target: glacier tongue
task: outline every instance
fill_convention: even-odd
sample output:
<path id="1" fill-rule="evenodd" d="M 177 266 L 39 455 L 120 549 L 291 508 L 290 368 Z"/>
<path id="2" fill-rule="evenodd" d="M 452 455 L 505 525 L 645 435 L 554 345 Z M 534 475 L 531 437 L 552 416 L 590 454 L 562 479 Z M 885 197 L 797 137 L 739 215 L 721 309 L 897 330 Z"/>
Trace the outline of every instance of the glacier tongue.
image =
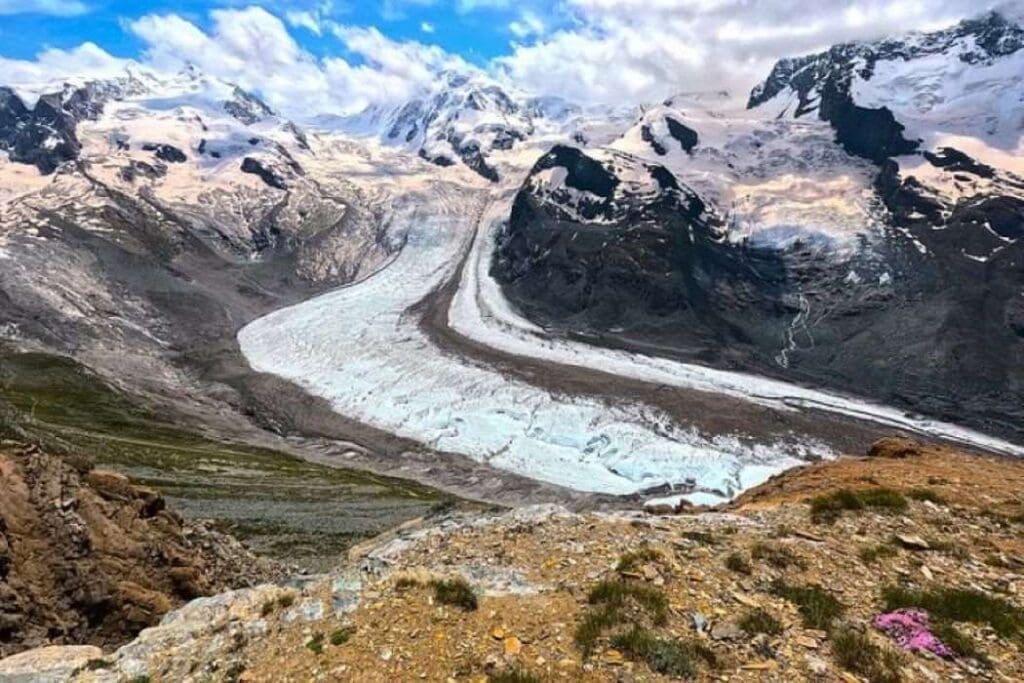
<path id="1" fill-rule="evenodd" d="M 703 436 L 694 428 L 676 423 L 648 405 L 608 404 L 596 398 L 561 395 L 503 376 L 501 372 L 445 352 L 430 341 L 408 309 L 452 277 L 483 213 L 490 193 L 437 183 L 428 193 L 406 195 L 392 204 L 394 227 L 406 234 L 407 244 L 396 260 L 368 279 L 257 320 L 238 333 L 241 348 L 254 369 L 288 378 L 329 402 L 336 411 L 373 426 L 419 441 L 434 449 L 461 454 L 517 474 L 582 491 L 627 494 L 659 484 L 695 481 L 698 487 L 731 495 L 800 462 L 792 453 L 830 457 L 828 447 L 812 444 L 750 445 L 730 435 Z"/>

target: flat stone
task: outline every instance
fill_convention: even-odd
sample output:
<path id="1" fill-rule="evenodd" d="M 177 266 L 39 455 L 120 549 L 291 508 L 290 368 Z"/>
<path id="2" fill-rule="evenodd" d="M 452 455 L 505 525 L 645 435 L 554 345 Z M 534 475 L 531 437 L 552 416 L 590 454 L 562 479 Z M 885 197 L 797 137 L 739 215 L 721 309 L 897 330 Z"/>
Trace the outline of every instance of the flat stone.
<path id="1" fill-rule="evenodd" d="M 100 648 L 93 646 L 51 646 L 31 650 L 0 660 L 0 681 L 7 683 L 62 683 L 68 680 L 75 671 L 91 660 L 100 658 L 104 655 Z"/>

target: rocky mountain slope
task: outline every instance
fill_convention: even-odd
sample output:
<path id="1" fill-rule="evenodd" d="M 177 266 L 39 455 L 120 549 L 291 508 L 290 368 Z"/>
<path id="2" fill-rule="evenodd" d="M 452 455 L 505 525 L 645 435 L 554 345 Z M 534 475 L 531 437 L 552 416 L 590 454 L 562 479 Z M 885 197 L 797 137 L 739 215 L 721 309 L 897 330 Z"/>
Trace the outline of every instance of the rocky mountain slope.
<path id="1" fill-rule="evenodd" d="M 199 524 L 184 522 L 155 490 L 134 484 L 121 474 L 95 469 L 83 458 L 62 458 L 7 440 L 0 447 L 0 597 L 0 658 L 43 644 L 92 644 L 110 649 L 132 638 L 143 628 L 155 625 L 167 612 L 194 598 L 284 577 L 287 567 L 255 556 L 230 537 Z"/>
<path id="2" fill-rule="evenodd" d="M 677 97 L 647 110 L 635 126 L 609 147 L 625 162 L 609 162 L 607 147 L 545 157 L 523 184 L 491 269 L 513 303 L 546 328 L 568 334 L 583 333 L 603 343 L 828 386 L 1019 439 L 1024 356 L 1021 237 L 1024 233 L 1024 169 L 1019 165 L 1021 72 L 1024 29 L 996 13 L 941 31 L 870 43 L 843 44 L 819 55 L 782 61 L 752 94 L 747 111 L 726 112 L 707 99 Z M 677 209 L 648 225 L 636 216 L 661 210 L 680 191 L 695 197 L 721 227 L 710 233 Z M 637 167 L 656 165 L 662 191 L 631 190 Z M 617 215 L 565 211 L 567 202 L 599 205 L 613 201 L 625 211 Z M 592 168 L 599 182 L 581 181 L 581 168 Z"/>
<path id="3" fill-rule="evenodd" d="M 870 454 L 793 470 L 752 491 L 725 510 L 676 514 L 573 514 L 553 506 L 504 513 L 457 515 L 409 526 L 351 551 L 350 560 L 331 574 L 296 585 L 259 587 L 192 602 L 116 652 L 38 651 L 0 662 L 0 672 L 21 676 L 57 671 L 54 680 L 111 681 L 141 676 L 154 681 L 218 680 L 269 681 L 322 679 L 369 680 L 613 681 L 708 680 L 826 680 L 869 681 L 1015 680 L 1022 676 L 1024 553 L 1019 532 L 1023 469 L 1019 462 L 979 457 L 892 438 L 875 445 Z"/>

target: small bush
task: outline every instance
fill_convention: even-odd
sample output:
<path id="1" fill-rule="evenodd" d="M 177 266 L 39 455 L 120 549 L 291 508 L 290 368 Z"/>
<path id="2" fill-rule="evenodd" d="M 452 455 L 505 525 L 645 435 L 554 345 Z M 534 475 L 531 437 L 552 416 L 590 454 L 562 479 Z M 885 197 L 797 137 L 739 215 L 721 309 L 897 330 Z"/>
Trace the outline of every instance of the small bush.
<path id="1" fill-rule="evenodd" d="M 113 663 L 107 660 L 100 658 L 94 658 L 87 661 L 84 668 L 89 671 L 95 671 L 109 669 L 113 667 Z"/>
<path id="2" fill-rule="evenodd" d="M 725 558 L 725 567 L 734 572 L 748 575 L 752 573 L 752 568 L 748 560 L 741 554 L 737 552 L 733 552 Z"/>
<path id="3" fill-rule="evenodd" d="M 689 641 L 660 639 L 645 629 L 634 626 L 630 631 L 618 635 L 612 638 L 611 645 L 632 660 L 645 662 L 652 671 L 671 677 L 692 678 L 697 674 L 697 661 L 702 660 L 711 667 L 717 665 L 717 659 L 713 651 L 701 644 Z"/>
<path id="4" fill-rule="evenodd" d="M 738 625 L 743 631 L 752 636 L 760 634 L 773 635 L 777 635 L 783 632 L 784 628 L 781 622 L 770 613 L 762 608 L 757 608 L 744 615 L 738 623 Z"/>
<path id="5" fill-rule="evenodd" d="M 932 632 L 958 656 L 974 659 L 986 667 L 991 667 L 991 662 L 986 655 L 979 647 L 975 640 L 952 625 L 946 622 L 939 622 L 931 625 Z"/>
<path id="6" fill-rule="evenodd" d="M 285 609 L 289 608 L 294 604 L 295 600 L 295 595 L 292 593 L 287 593 L 278 597 L 277 602 L 278 607 Z"/>
<path id="7" fill-rule="evenodd" d="M 395 588 L 400 591 L 408 590 L 420 587 L 422 585 L 420 581 L 414 578 L 406 576 L 404 576 L 397 579 L 395 583 Z"/>
<path id="8" fill-rule="evenodd" d="M 900 670 L 901 662 L 898 653 L 892 649 L 879 647 L 865 634 L 849 626 L 845 626 L 835 630 L 831 635 L 831 647 L 833 655 L 839 665 L 851 672 L 863 676 L 871 683 L 899 683 L 903 678 Z"/>
<path id="9" fill-rule="evenodd" d="M 716 545 L 717 541 L 713 534 L 707 532 L 695 531 L 685 531 L 680 534 L 681 536 L 686 539 L 702 545 Z"/>
<path id="10" fill-rule="evenodd" d="M 347 626 L 334 630 L 330 636 L 330 643 L 334 646 L 339 646 L 347 643 L 356 631 L 355 627 L 351 626 Z"/>
<path id="11" fill-rule="evenodd" d="M 635 571 L 641 565 L 661 559 L 662 555 L 660 551 L 649 547 L 644 547 L 634 551 L 628 552 L 622 555 L 616 567 L 616 571 L 620 573 L 626 573 Z"/>
<path id="12" fill-rule="evenodd" d="M 875 488 L 856 491 L 848 489 L 842 489 L 826 495 L 815 497 L 810 500 L 812 521 L 819 523 L 826 523 L 835 521 L 846 511 L 859 511 L 870 508 L 879 511 L 902 511 L 907 509 L 908 505 L 906 498 L 895 490 L 884 488 Z"/>
<path id="13" fill-rule="evenodd" d="M 597 641 L 603 633 L 615 626 L 622 624 L 626 620 L 620 608 L 612 606 L 606 606 L 589 610 L 575 630 L 574 642 L 585 656 L 589 656 L 595 648 Z"/>
<path id="14" fill-rule="evenodd" d="M 267 601 L 262 604 L 260 612 L 261 617 L 267 617 L 274 611 L 275 607 L 275 601 Z"/>
<path id="15" fill-rule="evenodd" d="M 872 546 L 863 546 L 858 552 L 858 557 L 866 564 L 872 564 L 880 558 L 886 558 L 896 556 L 898 553 L 895 547 L 890 544 L 880 544 Z"/>
<path id="16" fill-rule="evenodd" d="M 588 596 L 588 600 L 591 605 L 605 605 L 620 608 L 624 607 L 628 602 L 632 602 L 647 611 L 656 626 L 666 623 L 668 612 L 668 600 L 664 593 L 658 589 L 637 583 L 630 583 L 622 581 L 602 581 L 592 588 Z"/>
<path id="17" fill-rule="evenodd" d="M 776 568 L 785 569 L 791 566 L 801 567 L 805 566 L 805 562 L 789 548 L 781 545 L 759 542 L 754 545 L 751 550 L 751 556 L 754 560 L 763 561 Z"/>
<path id="18" fill-rule="evenodd" d="M 903 608 L 916 607 L 926 610 L 935 618 L 941 621 L 964 622 L 988 624 L 1001 636 L 1008 637 L 1019 635 L 1024 629 L 1024 615 L 1011 604 L 1001 598 L 989 596 L 977 590 L 939 587 L 926 590 L 915 590 L 897 586 L 891 586 L 884 589 L 882 595 L 886 611 Z"/>
<path id="19" fill-rule="evenodd" d="M 907 497 L 917 501 L 925 501 L 937 504 L 944 504 L 947 502 L 944 497 L 933 489 L 925 488 L 915 488 L 905 493 Z"/>
<path id="20" fill-rule="evenodd" d="M 541 679 L 522 669 L 513 669 L 501 672 L 492 675 L 488 677 L 488 683 L 541 683 Z"/>
<path id="21" fill-rule="evenodd" d="M 439 603 L 458 607 L 466 611 L 475 611 L 478 607 L 478 600 L 476 595 L 465 580 L 459 578 L 450 580 L 431 582 L 435 599 Z"/>
<path id="22" fill-rule="evenodd" d="M 792 586 L 780 580 L 775 580 L 772 584 L 770 589 L 772 593 L 795 604 L 800 612 L 803 622 L 807 627 L 826 631 L 830 629 L 832 622 L 842 616 L 846 608 L 833 596 L 821 587 L 817 585 L 799 586 Z"/>
<path id="23" fill-rule="evenodd" d="M 321 632 L 315 632 L 305 646 L 309 650 L 318 655 L 322 654 L 324 650 L 324 634 Z"/>

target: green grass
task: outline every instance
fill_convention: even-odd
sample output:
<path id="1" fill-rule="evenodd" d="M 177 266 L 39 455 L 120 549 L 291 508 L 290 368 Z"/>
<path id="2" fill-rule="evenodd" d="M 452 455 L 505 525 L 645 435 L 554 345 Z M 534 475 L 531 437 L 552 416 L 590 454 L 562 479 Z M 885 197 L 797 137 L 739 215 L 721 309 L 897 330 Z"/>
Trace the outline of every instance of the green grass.
<path id="1" fill-rule="evenodd" d="M 992 662 L 979 646 L 975 640 L 949 623 L 940 621 L 931 625 L 932 632 L 958 656 L 973 659 L 977 661 L 987 668 L 992 666 Z"/>
<path id="2" fill-rule="evenodd" d="M 261 552 L 294 561 L 331 561 L 354 543 L 425 513 L 452 499 L 419 484 L 307 462 L 282 452 L 209 438 L 175 420 L 175 416 L 140 407 L 139 400 L 111 386 L 72 359 L 41 353 L 18 353 L 0 345 L 0 437 L 40 443 L 49 452 L 94 462 L 99 466 L 120 471 L 166 495 L 177 510 L 190 517 L 220 520 L 225 528 Z M 352 509 L 361 511 L 353 524 Z M 373 518 L 372 510 L 379 510 L 379 520 Z"/>
<path id="3" fill-rule="evenodd" d="M 321 632 L 315 632 L 307 642 L 306 641 L 305 647 L 316 655 L 321 655 L 324 651 L 324 634 Z"/>
<path id="4" fill-rule="evenodd" d="M 863 546 L 858 551 L 858 558 L 865 564 L 872 564 L 881 558 L 886 558 L 898 555 L 897 549 L 891 544 L 880 544 L 869 546 Z"/>
<path id="5" fill-rule="evenodd" d="M 335 630 L 330 635 L 329 640 L 332 646 L 339 646 L 347 643 L 356 632 L 356 628 L 353 626 L 346 626 Z"/>
<path id="6" fill-rule="evenodd" d="M 833 656 L 838 664 L 849 671 L 864 677 L 871 683 L 898 683 L 903 680 L 900 655 L 894 650 L 878 646 L 866 634 L 848 626 L 843 626 L 831 632 L 830 641 Z"/>
<path id="7" fill-rule="evenodd" d="M 478 607 L 478 599 L 471 587 L 464 579 L 456 578 L 448 580 L 432 581 L 430 585 L 433 589 L 435 599 L 438 603 L 458 607 L 465 611 L 475 611 Z"/>
<path id="8" fill-rule="evenodd" d="M 762 608 L 756 608 L 746 613 L 737 624 L 743 631 L 752 636 L 760 634 L 773 635 L 777 635 L 782 633 L 784 629 L 783 625 L 779 620 L 766 610 Z"/>
<path id="9" fill-rule="evenodd" d="M 753 560 L 764 562 L 774 567 L 781 569 L 786 569 L 792 566 L 801 567 L 805 566 L 805 561 L 796 554 L 788 547 L 782 545 L 759 542 L 753 545 L 751 549 L 751 556 Z"/>
<path id="10" fill-rule="evenodd" d="M 945 504 L 947 501 L 942 495 L 932 489 L 926 488 L 914 488 L 907 492 L 906 496 L 911 499 L 924 502 L 925 501 L 937 504 Z"/>
<path id="11" fill-rule="evenodd" d="M 668 611 L 668 601 L 664 592 L 655 588 L 640 584 L 621 581 L 602 581 L 593 587 L 588 595 L 588 601 L 591 605 L 621 608 L 632 602 L 647 612 L 655 625 L 662 625 L 667 621 Z"/>
<path id="12" fill-rule="evenodd" d="M 812 521 L 819 523 L 830 523 L 838 519 L 844 512 L 851 511 L 855 512 L 869 509 L 881 512 L 900 512 L 906 510 L 908 506 L 906 498 L 900 493 L 892 489 L 879 487 L 854 491 L 850 489 L 841 489 L 829 494 L 815 497 L 810 500 Z"/>
<path id="13" fill-rule="evenodd" d="M 680 534 L 681 536 L 686 539 L 699 544 L 711 546 L 716 545 L 718 541 L 712 533 L 697 531 L 685 531 Z"/>
<path id="14" fill-rule="evenodd" d="M 606 632 L 616 626 L 627 623 L 627 619 L 623 610 L 616 606 L 607 605 L 588 610 L 575 630 L 574 641 L 578 649 L 587 657 L 594 651 L 598 639 Z"/>
<path id="15" fill-rule="evenodd" d="M 693 641 L 660 638 L 642 627 L 635 626 L 628 631 L 617 635 L 611 639 L 611 646 L 620 651 L 628 658 L 634 661 L 643 661 L 656 673 L 675 678 L 691 678 L 697 675 L 699 662 L 703 662 L 707 665 L 713 667 L 717 665 L 717 658 L 712 650 L 700 643 Z"/>
<path id="16" fill-rule="evenodd" d="M 737 573 L 748 575 L 752 573 L 752 566 L 745 556 L 738 552 L 734 552 L 726 557 L 724 564 L 730 570 Z"/>
<path id="17" fill-rule="evenodd" d="M 644 547 L 637 550 L 624 553 L 620 558 L 616 567 L 616 571 L 620 573 L 626 573 L 633 572 L 644 564 L 662 559 L 662 553 L 654 548 Z"/>
<path id="18" fill-rule="evenodd" d="M 787 600 L 797 606 L 805 627 L 828 631 L 834 622 L 845 613 L 845 607 L 833 595 L 820 586 L 816 585 L 798 586 L 792 585 L 780 580 L 775 580 L 771 585 L 770 589 L 773 594 Z"/>
<path id="19" fill-rule="evenodd" d="M 493 674 L 488 677 L 488 683 L 541 683 L 541 679 L 527 671 L 518 668 L 508 670 Z"/>
<path id="20" fill-rule="evenodd" d="M 882 597 L 886 612 L 902 608 L 916 607 L 926 610 L 937 620 L 947 622 L 966 622 L 989 625 L 995 632 L 1004 637 L 1019 637 L 1024 631 L 1024 613 L 1006 600 L 971 589 L 936 587 L 923 590 L 916 590 L 893 585 L 883 589 Z"/>

